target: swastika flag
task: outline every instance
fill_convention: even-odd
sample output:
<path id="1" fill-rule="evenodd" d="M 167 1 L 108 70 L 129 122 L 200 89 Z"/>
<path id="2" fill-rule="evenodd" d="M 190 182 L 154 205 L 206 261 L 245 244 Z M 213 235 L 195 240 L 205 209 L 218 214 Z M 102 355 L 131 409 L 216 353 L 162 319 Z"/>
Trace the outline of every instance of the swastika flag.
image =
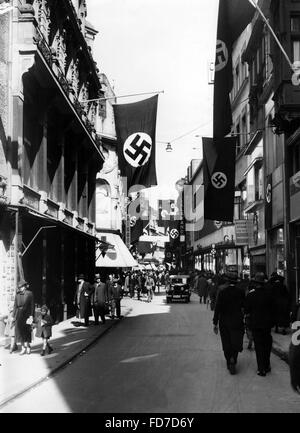
<path id="1" fill-rule="evenodd" d="M 152 97 L 135 103 L 113 105 L 118 143 L 117 150 L 121 175 L 127 177 L 127 185 L 128 189 L 134 185 L 141 185 L 146 188 L 157 185 L 156 169 L 155 162 L 155 139 L 157 110 L 158 94 Z"/>
<path id="2" fill-rule="evenodd" d="M 236 137 L 217 139 L 203 137 L 203 172 L 204 194 L 204 218 L 207 219 L 221 221 L 233 221 L 234 209 L 235 175 L 235 157 Z"/>
<path id="3" fill-rule="evenodd" d="M 229 96 L 233 85 L 232 68 L 232 45 L 251 20 L 255 10 L 254 6 L 247 0 L 219 0 L 219 6 L 217 32 L 215 69 L 214 82 L 213 137 L 224 137 L 230 132 L 232 124 L 232 117 L 231 106 Z"/>

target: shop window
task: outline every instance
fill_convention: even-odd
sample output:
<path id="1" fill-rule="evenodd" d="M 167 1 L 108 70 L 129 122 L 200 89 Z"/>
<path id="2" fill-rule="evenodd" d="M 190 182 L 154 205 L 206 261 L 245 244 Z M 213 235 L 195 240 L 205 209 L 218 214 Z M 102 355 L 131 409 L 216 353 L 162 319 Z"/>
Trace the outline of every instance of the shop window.
<path id="1" fill-rule="evenodd" d="M 300 61 L 300 15 L 292 15 L 291 18 L 290 22 L 290 26 L 292 42 L 292 58 L 293 62 L 298 61 Z"/>

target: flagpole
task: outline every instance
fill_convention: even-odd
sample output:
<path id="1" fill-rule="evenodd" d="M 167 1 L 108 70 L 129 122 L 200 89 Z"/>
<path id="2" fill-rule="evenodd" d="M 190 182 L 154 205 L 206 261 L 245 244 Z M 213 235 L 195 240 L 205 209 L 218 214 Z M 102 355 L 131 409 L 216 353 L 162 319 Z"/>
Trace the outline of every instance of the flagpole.
<path id="1" fill-rule="evenodd" d="M 273 36 L 275 40 L 283 54 L 292 70 L 294 71 L 294 67 L 282 45 L 277 37 L 275 33 L 261 9 L 253 0 L 248 0 L 257 10 L 266 24 Z"/>
<path id="2" fill-rule="evenodd" d="M 164 93 L 164 90 L 161 91 L 151 92 L 140 93 L 124 95 L 108 97 L 105 97 L 93 99 L 78 101 L 81 103 L 85 103 L 104 100 L 114 99 L 127 97 L 144 95 L 153 94 L 157 94 Z"/>

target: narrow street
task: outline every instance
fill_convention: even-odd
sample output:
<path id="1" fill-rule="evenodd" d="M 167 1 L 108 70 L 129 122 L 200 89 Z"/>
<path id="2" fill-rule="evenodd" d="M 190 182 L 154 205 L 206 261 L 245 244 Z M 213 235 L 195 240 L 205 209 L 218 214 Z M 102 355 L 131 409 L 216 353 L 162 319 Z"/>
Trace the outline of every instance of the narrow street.
<path id="1" fill-rule="evenodd" d="M 245 337 L 244 345 L 245 349 L 240 356 L 237 375 L 231 376 L 226 369 L 219 337 L 213 334 L 211 324 L 212 312 L 198 302 L 198 297 L 193 293 L 190 304 L 166 304 L 164 294 L 160 293 L 150 304 L 144 301 L 125 299 L 133 308 L 132 312 L 116 327 L 102 337 L 82 356 L 48 380 L 2 408 L 1 412 L 12 412 L 100 413 L 136 413 L 141 412 L 152 413 L 218 413 L 296 412 L 300 413 L 299 397 L 290 389 L 288 365 L 276 356 L 272 354 L 272 372 L 266 377 L 260 377 L 256 375 L 255 353 L 246 349 L 247 342 Z"/>

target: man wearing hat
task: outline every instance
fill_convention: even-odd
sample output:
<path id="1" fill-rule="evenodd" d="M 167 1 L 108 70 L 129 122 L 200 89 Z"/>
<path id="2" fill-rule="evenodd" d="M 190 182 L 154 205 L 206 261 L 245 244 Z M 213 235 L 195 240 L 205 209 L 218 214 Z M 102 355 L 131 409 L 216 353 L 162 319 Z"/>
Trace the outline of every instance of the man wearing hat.
<path id="1" fill-rule="evenodd" d="M 30 354 L 31 350 L 30 346 L 31 340 L 31 332 L 32 330 L 31 325 L 33 321 L 34 311 L 34 300 L 32 292 L 28 289 L 29 285 L 25 280 L 21 279 L 18 284 L 18 289 L 15 298 L 14 305 L 13 316 L 15 320 L 15 339 L 16 343 L 21 343 L 22 348 L 20 354 L 20 355 L 24 355 L 25 353 Z"/>
<path id="2" fill-rule="evenodd" d="M 228 369 L 231 374 L 235 374 L 238 353 L 243 351 L 244 322 L 243 324 L 243 311 L 245 296 L 244 292 L 237 287 L 237 275 L 234 273 L 227 273 L 225 276 L 226 283 L 220 289 L 217 296 L 213 319 L 214 331 L 217 335 L 219 328 L 222 344 L 222 346 Z"/>
<path id="3" fill-rule="evenodd" d="M 96 274 L 95 279 L 95 290 L 93 296 L 93 306 L 95 322 L 95 326 L 99 324 L 99 315 L 103 324 L 105 323 L 106 306 L 108 302 L 108 294 L 107 285 L 105 281 L 105 278 L 100 276 L 99 274 Z"/>
<path id="4" fill-rule="evenodd" d="M 272 340 L 271 329 L 274 325 L 274 310 L 272 294 L 269 288 L 266 284 L 265 274 L 261 272 L 256 273 L 251 285 L 251 289 L 246 297 L 245 304 L 245 314 L 248 315 L 248 319 L 249 327 L 252 332 L 255 348 L 257 363 L 257 374 L 260 376 L 266 376 L 266 373 L 271 372 L 270 357 L 272 345 Z"/>
<path id="5" fill-rule="evenodd" d="M 74 303 L 77 307 L 77 312 L 79 313 L 79 317 L 84 319 L 84 326 L 89 326 L 89 317 L 91 314 L 91 297 L 95 288 L 87 281 L 86 282 L 86 277 L 82 274 L 80 274 L 77 280 L 77 286 L 75 294 Z"/>

